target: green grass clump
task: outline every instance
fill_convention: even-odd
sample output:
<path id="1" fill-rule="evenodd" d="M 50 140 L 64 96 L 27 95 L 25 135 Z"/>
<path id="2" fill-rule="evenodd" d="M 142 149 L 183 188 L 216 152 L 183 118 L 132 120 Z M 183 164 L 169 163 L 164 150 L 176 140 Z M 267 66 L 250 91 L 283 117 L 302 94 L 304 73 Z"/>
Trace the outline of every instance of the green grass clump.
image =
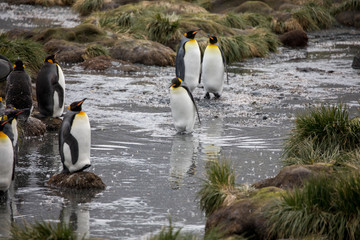
<path id="1" fill-rule="evenodd" d="M 92 12 L 97 11 L 101 9 L 104 3 L 104 0 L 76 0 L 76 1 L 73 6 L 73 9 L 79 13 L 83 16 L 87 16 L 91 14 Z"/>
<path id="2" fill-rule="evenodd" d="M 327 176 L 318 176 L 306 182 L 302 189 L 298 188 L 291 190 L 284 194 L 282 199 L 275 203 L 266 213 L 268 223 L 271 236 L 277 238 L 301 238 L 312 235 L 320 236 L 326 239 L 347 239 L 354 240 L 360 238 L 360 204 L 359 200 L 360 194 L 360 173 L 355 172 L 341 173 L 331 177 Z"/>
<path id="3" fill-rule="evenodd" d="M 10 240 L 48 240 L 74 240 L 78 239 L 75 233 L 71 230 L 70 226 L 62 223 L 53 224 L 55 223 L 42 222 L 42 223 L 39 222 L 32 225 L 25 225 L 23 228 L 17 225 L 13 225 L 11 229 L 11 236 Z"/>
<path id="4" fill-rule="evenodd" d="M 359 146 L 360 142 L 360 125 L 357 121 L 353 121 L 349 118 L 349 114 L 346 108 L 340 104 L 341 105 L 329 107 L 323 106 L 312 109 L 307 113 L 297 116 L 295 127 L 287 140 L 286 139 L 283 156 L 285 163 L 289 165 L 298 163 L 307 164 L 318 162 L 327 162 L 336 161 L 342 154 L 356 150 Z"/>
<path id="5" fill-rule="evenodd" d="M 0 37 L 0 54 L 5 56 L 13 63 L 19 58 L 24 62 L 25 68 L 28 73 L 29 73 L 31 77 L 35 77 L 35 76 L 41 67 L 46 56 L 47 55 L 42 46 L 42 45 L 34 41 L 25 39 L 21 39 L 21 38 L 13 40 L 7 38 L 3 33 Z"/>
<path id="6" fill-rule="evenodd" d="M 93 58 L 99 56 L 109 56 L 109 50 L 103 46 L 97 44 L 93 44 L 91 45 L 90 45 L 86 48 L 85 53 L 83 56 L 84 59 L 88 59 Z"/>
<path id="7" fill-rule="evenodd" d="M 346 0 L 348 1 L 343 1 L 340 5 L 333 8 L 331 12 L 334 16 L 335 15 L 341 12 L 346 11 L 360 11 L 360 1 L 358 0 Z"/>
<path id="8" fill-rule="evenodd" d="M 233 169 L 228 162 L 225 161 L 221 163 L 215 162 L 210 162 L 206 169 L 206 179 L 203 180 L 203 183 L 201 188 L 197 195 L 200 199 L 200 207 L 202 211 L 204 211 L 207 216 L 212 213 L 222 205 L 227 195 L 231 194 L 235 189 L 235 174 Z"/>
<path id="9" fill-rule="evenodd" d="M 292 17 L 297 20 L 302 27 L 305 31 L 312 31 L 316 30 L 329 28 L 334 22 L 334 19 L 331 14 L 329 9 L 318 5 L 314 3 L 310 2 L 309 2 L 305 4 L 299 9 L 292 13 Z"/>
<path id="10" fill-rule="evenodd" d="M 166 45 L 170 42 L 180 38 L 181 34 L 178 30 L 179 28 L 179 18 L 178 16 L 174 14 L 170 15 L 166 15 L 158 13 L 152 19 L 146 27 L 146 29 L 148 32 L 148 36 L 151 40 L 159 42 Z"/>
<path id="11" fill-rule="evenodd" d="M 258 30 L 252 31 L 248 34 L 244 35 L 239 35 L 227 37 L 220 38 L 220 45 L 224 53 L 227 63 L 237 62 L 250 57 L 262 57 L 266 56 L 270 52 L 275 52 L 279 44 L 279 41 L 276 35 L 264 29 L 256 29 Z"/>

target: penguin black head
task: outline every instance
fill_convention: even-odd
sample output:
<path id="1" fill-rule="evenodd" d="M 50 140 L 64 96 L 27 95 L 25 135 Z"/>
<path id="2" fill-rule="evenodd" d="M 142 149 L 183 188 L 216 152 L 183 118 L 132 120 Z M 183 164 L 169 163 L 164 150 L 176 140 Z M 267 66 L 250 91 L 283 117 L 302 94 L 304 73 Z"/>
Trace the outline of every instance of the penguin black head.
<path id="1" fill-rule="evenodd" d="M 218 41 L 218 37 L 214 36 L 211 36 L 209 35 L 210 44 L 216 44 Z"/>
<path id="2" fill-rule="evenodd" d="M 6 124 L 7 123 L 11 121 L 12 121 L 13 118 L 6 118 L 6 120 L 2 118 L 1 117 L 0 124 L 0 131 L 4 131 L 3 130 Z"/>
<path id="3" fill-rule="evenodd" d="M 44 61 L 45 62 L 53 63 L 57 63 L 56 58 L 55 60 L 56 56 L 57 55 L 51 55 L 47 57 L 46 57 Z"/>
<path id="4" fill-rule="evenodd" d="M 202 29 L 195 29 L 197 30 L 192 30 L 188 32 L 184 33 L 184 36 L 190 39 L 194 39 L 196 34 Z"/>
<path id="5" fill-rule="evenodd" d="M 83 100 L 74 102 L 68 107 L 69 110 L 74 111 L 79 111 L 79 113 L 82 109 L 82 106 L 83 102 L 88 98 L 84 98 Z"/>
<path id="6" fill-rule="evenodd" d="M 17 119 L 19 115 L 21 115 L 23 113 L 28 112 L 29 114 L 30 108 L 21 109 L 17 109 L 13 108 L 14 109 L 8 109 L 4 112 L 7 114 L 2 117 L 3 120 L 10 119 Z"/>
<path id="7" fill-rule="evenodd" d="M 170 87 L 173 88 L 177 88 L 181 86 L 182 80 L 179 78 L 173 78 L 171 82 L 171 83 Z"/>
<path id="8" fill-rule="evenodd" d="M 18 58 L 15 62 L 14 67 L 13 65 L 14 71 L 24 71 L 25 66 L 21 60 L 19 59 Z"/>

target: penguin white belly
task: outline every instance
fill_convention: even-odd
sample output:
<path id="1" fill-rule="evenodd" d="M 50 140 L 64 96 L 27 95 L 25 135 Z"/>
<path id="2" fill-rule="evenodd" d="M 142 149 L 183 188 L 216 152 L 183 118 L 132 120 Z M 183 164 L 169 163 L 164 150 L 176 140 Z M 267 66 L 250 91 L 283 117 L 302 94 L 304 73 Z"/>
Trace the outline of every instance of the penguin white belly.
<path id="1" fill-rule="evenodd" d="M 178 132 L 192 132 L 195 122 L 195 107 L 188 93 L 184 88 L 180 87 L 176 88 L 171 88 L 170 97 L 170 104 L 172 112 L 173 120 L 175 127 Z"/>
<path id="2" fill-rule="evenodd" d="M 194 39 L 187 42 L 186 41 L 185 47 L 185 51 L 184 62 L 185 70 L 184 79 L 182 79 L 190 90 L 191 92 L 198 86 L 201 68 L 201 54 L 200 49 L 197 42 Z"/>
<path id="3" fill-rule="evenodd" d="M 214 46 L 208 46 L 205 51 L 202 66 L 202 76 L 204 87 L 206 91 L 206 92 L 221 94 L 223 90 L 224 78 L 224 65 L 221 53 L 218 47 L 216 45 Z"/>
<path id="4" fill-rule="evenodd" d="M 80 113 L 76 115 L 73 121 L 70 133 L 78 142 L 78 153 L 79 153 L 77 162 L 74 164 L 72 164 L 71 159 L 71 154 L 69 146 L 66 144 L 64 144 L 64 150 L 65 164 L 68 168 L 70 172 L 78 171 L 87 165 L 90 165 L 90 156 L 91 136 L 91 132 L 89 120 L 87 116 L 84 112 L 80 112 Z"/>
<path id="5" fill-rule="evenodd" d="M 7 191 L 11 184 L 12 179 L 14 159 L 13 152 L 13 146 L 10 139 L 2 132 L 0 132 L 0 191 Z"/>
<path id="6" fill-rule="evenodd" d="M 60 101 L 58 93 L 55 91 L 54 90 L 53 100 L 54 104 L 53 109 L 53 117 L 60 117 L 63 113 L 64 109 L 64 105 L 65 99 L 64 100 L 62 103 L 61 107 L 59 107 L 59 101 Z M 64 92 L 64 98 L 65 96 L 65 80 L 63 72 L 59 65 L 57 65 L 58 75 L 58 82 L 62 88 Z"/>
<path id="7" fill-rule="evenodd" d="M 11 123 L 12 130 L 14 137 L 13 143 L 13 147 L 16 147 L 18 140 L 18 135 L 17 124 L 17 120 L 15 119 L 13 119 Z"/>

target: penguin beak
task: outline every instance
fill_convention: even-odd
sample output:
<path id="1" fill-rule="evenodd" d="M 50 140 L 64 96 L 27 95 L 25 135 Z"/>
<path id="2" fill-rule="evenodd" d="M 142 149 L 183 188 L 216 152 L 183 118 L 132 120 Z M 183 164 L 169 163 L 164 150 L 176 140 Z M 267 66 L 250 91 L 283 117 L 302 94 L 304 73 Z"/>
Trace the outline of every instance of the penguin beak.
<path id="1" fill-rule="evenodd" d="M 198 33 L 201 29 L 198 29 L 193 32 L 194 35 Z"/>
<path id="2" fill-rule="evenodd" d="M 83 105 L 81 104 L 88 98 L 85 98 L 79 102 L 77 106 Z"/>

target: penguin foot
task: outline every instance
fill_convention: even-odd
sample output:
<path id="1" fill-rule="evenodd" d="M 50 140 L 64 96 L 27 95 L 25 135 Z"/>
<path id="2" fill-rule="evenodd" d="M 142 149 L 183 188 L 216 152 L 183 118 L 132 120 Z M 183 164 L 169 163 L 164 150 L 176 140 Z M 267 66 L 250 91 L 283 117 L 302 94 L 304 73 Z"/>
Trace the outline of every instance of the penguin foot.
<path id="1" fill-rule="evenodd" d="M 211 93 L 207 92 L 204 97 L 206 99 L 210 99 L 210 94 Z"/>
<path id="2" fill-rule="evenodd" d="M 214 95 L 215 99 L 219 99 L 221 95 L 217 94 L 219 93 L 214 93 Z"/>

